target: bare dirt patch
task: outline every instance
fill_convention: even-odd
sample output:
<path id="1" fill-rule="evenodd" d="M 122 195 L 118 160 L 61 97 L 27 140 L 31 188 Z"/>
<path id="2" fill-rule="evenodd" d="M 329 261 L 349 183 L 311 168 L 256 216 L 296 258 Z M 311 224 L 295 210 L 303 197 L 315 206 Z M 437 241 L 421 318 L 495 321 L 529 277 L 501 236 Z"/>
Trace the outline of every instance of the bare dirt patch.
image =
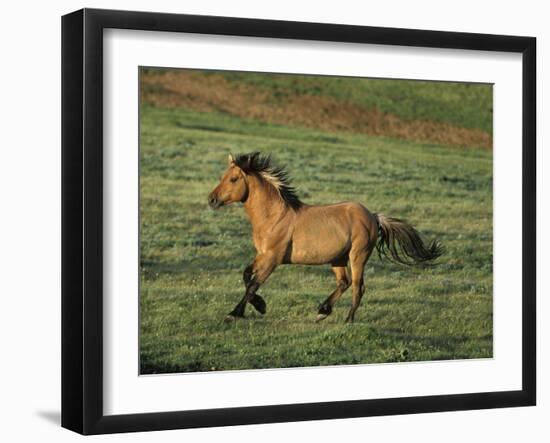
<path id="1" fill-rule="evenodd" d="M 159 73 L 155 72 L 144 72 L 141 76 L 141 98 L 142 102 L 161 107 L 178 107 L 207 112 L 215 111 L 228 113 L 239 117 L 255 119 L 269 123 L 308 127 L 331 131 L 341 131 L 367 134 L 464 147 L 482 147 L 488 149 L 492 149 L 492 136 L 484 131 L 459 127 L 451 124 L 419 120 L 404 120 L 394 114 L 384 113 L 376 109 L 369 109 L 323 96 L 304 94 L 294 95 L 277 98 L 257 87 L 228 81 L 221 76 L 207 75 L 192 71 L 176 70 Z"/>

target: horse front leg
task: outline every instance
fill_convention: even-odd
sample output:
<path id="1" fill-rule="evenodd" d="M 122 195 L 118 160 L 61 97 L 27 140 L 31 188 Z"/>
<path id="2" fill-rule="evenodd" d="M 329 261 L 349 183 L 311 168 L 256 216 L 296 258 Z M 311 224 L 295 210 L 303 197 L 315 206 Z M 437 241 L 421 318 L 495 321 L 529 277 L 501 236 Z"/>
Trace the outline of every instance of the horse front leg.
<path id="1" fill-rule="evenodd" d="M 259 294 L 255 293 L 254 294 L 249 302 L 257 311 L 263 315 L 266 313 L 266 303 L 262 297 Z M 243 280 L 246 287 L 250 282 L 253 276 L 253 264 L 249 264 L 245 269 L 243 273 Z"/>
<path id="2" fill-rule="evenodd" d="M 246 268 L 243 277 L 245 284 L 245 294 L 241 300 L 229 314 L 226 318 L 226 320 L 232 320 L 244 317 L 246 303 L 249 302 L 257 309 L 261 312 L 262 306 L 265 313 L 265 303 L 261 297 L 256 294 L 256 292 L 262 283 L 264 283 L 277 265 L 277 262 L 274 256 L 269 254 L 263 254 L 256 257 L 250 269 Z"/>

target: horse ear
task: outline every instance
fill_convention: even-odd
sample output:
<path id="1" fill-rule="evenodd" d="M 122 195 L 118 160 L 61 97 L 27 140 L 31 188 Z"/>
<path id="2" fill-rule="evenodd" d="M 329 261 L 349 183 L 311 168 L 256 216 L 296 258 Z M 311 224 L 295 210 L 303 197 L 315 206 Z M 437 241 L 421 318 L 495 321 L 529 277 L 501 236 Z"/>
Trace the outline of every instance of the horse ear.
<path id="1" fill-rule="evenodd" d="M 230 166 L 235 163 L 235 160 L 232 154 L 229 154 L 228 157 L 228 165 Z"/>

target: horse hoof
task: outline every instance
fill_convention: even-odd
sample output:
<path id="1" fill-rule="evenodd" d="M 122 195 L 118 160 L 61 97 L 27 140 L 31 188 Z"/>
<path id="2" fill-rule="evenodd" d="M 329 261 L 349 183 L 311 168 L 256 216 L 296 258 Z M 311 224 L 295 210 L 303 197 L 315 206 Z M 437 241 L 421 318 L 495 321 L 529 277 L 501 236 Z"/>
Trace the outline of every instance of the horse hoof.
<path id="1" fill-rule="evenodd" d="M 317 315 L 315 322 L 317 323 L 323 320 L 329 316 L 326 314 L 321 314 L 321 313 Z"/>
<path id="2" fill-rule="evenodd" d="M 237 316 L 230 314 L 229 314 L 225 317 L 224 322 L 227 323 L 232 323 L 242 318 L 244 317 L 241 317 Z"/>

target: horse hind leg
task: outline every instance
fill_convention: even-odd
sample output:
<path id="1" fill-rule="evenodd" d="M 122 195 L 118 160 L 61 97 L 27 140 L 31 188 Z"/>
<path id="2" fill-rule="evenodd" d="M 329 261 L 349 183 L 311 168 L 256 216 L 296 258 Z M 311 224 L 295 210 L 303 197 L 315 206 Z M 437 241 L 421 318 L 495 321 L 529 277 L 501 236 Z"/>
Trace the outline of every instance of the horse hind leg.
<path id="1" fill-rule="evenodd" d="M 372 252 L 372 248 L 367 248 L 369 249 L 354 252 L 353 249 L 350 253 L 350 264 L 352 280 L 352 305 L 345 321 L 347 323 L 352 323 L 354 320 L 354 316 L 360 304 L 365 291 L 364 278 L 364 268 Z"/>
<path id="2" fill-rule="evenodd" d="M 365 290 L 364 282 L 364 278 L 362 276 L 359 282 L 352 282 L 353 290 L 352 288 L 353 293 L 352 298 L 352 306 L 345 321 L 347 323 L 353 323 L 355 314 L 359 306 Z"/>
<path id="3" fill-rule="evenodd" d="M 316 322 L 322 321 L 331 314 L 333 306 L 342 295 L 349 287 L 350 283 L 349 279 L 347 275 L 346 266 L 333 266 L 332 269 L 335 275 L 337 283 L 337 287 L 324 302 L 320 305 L 318 309 L 318 313 L 316 318 Z"/>

